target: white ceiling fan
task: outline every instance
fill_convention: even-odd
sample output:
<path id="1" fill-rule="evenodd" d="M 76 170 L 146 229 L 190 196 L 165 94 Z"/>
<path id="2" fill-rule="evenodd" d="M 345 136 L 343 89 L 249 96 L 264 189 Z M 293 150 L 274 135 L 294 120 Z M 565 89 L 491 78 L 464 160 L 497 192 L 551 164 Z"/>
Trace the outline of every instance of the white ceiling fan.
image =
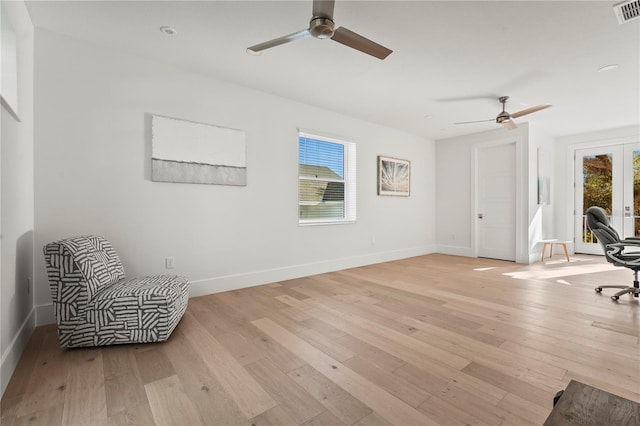
<path id="1" fill-rule="evenodd" d="M 505 111 L 506 103 L 510 96 L 503 96 L 498 98 L 499 102 L 502 103 L 502 112 L 499 113 L 495 119 L 496 123 L 500 124 L 509 130 L 517 129 L 517 126 L 513 119 L 529 114 L 551 107 L 553 105 L 545 104 L 539 105 L 532 107 L 530 107 L 512 114 Z M 489 120 L 484 120 L 459 122 L 453 124 L 466 124 L 484 122 L 494 121 L 494 119 L 487 119 Z"/>
<path id="2" fill-rule="evenodd" d="M 320 39 L 330 38 L 335 41 L 380 59 L 384 59 L 393 51 L 385 47 L 343 27 L 335 28 L 333 16 L 335 0 L 313 0 L 312 17 L 309 23 L 309 28 L 249 47 L 247 51 L 251 53 L 258 53 L 264 50 L 309 36 Z"/>

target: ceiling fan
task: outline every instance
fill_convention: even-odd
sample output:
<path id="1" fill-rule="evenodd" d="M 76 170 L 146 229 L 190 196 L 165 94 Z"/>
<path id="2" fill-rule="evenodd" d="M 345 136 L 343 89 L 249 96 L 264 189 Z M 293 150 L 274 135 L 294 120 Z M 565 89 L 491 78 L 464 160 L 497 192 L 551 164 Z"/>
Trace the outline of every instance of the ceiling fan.
<path id="1" fill-rule="evenodd" d="M 385 47 L 343 27 L 335 28 L 334 23 L 333 16 L 335 0 L 313 0 L 312 15 L 308 28 L 300 31 L 246 48 L 249 53 L 258 53 L 264 50 L 302 38 L 310 36 L 320 39 L 330 38 L 335 41 L 380 59 L 384 59 L 393 51 Z"/>
<path id="2" fill-rule="evenodd" d="M 539 106 L 530 107 L 512 114 L 505 111 L 506 103 L 510 96 L 503 96 L 498 98 L 499 102 L 502 103 L 502 110 L 495 119 L 497 123 L 502 125 L 510 131 L 518 127 L 513 120 L 513 119 L 529 114 L 551 107 L 551 105 L 547 104 L 537 105 Z M 486 120 L 472 121 L 453 123 L 456 124 L 466 124 L 482 122 L 494 121 L 494 119 L 490 119 Z"/>

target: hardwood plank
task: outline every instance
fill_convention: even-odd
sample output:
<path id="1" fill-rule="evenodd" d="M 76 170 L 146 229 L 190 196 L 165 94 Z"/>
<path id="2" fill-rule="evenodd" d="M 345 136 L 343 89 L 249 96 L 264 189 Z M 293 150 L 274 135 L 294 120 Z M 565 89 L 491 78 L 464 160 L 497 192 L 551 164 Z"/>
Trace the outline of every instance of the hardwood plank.
<path id="1" fill-rule="evenodd" d="M 304 311 L 294 307 L 288 307 L 290 308 L 285 308 L 280 310 L 280 313 L 287 316 L 295 321 L 299 321 L 299 322 L 307 320 L 311 318 Z"/>
<path id="2" fill-rule="evenodd" d="M 188 311 L 183 318 L 184 324 L 183 331 L 194 350 L 202 359 L 209 369 L 245 415 L 248 420 L 273 407 L 277 404 L 269 395 L 215 338 L 205 330 L 202 325 Z"/>
<path id="3" fill-rule="evenodd" d="M 145 384 L 152 382 L 171 376 L 176 375 L 171 362 L 168 360 L 161 347 L 149 351 L 139 352 L 135 354 L 136 363 L 142 382 Z"/>
<path id="4" fill-rule="evenodd" d="M 275 406 L 250 420 L 249 424 L 252 426 L 293 426 L 298 424 L 279 406 Z"/>
<path id="5" fill-rule="evenodd" d="M 103 359 L 103 366 L 105 378 L 105 390 L 107 409 L 107 416 L 112 417 L 119 413 L 135 406 L 147 404 L 147 398 L 144 389 L 144 384 L 140 376 L 136 363 L 136 358 L 133 351 L 115 347 L 106 348 L 102 351 Z"/>
<path id="6" fill-rule="evenodd" d="M 308 311 L 309 314 L 325 321 L 330 317 L 346 321 L 352 325 L 357 327 L 361 330 L 357 335 L 361 336 L 368 332 L 372 335 L 389 341 L 392 345 L 407 348 L 414 352 L 417 352 L 427 359 L 435 361 L 451 367 L 455 369 L 460 369 L 467 365 L 470 361 L 454 353 L 447 352 L 425 342 L 419 341 L 411 337 L 360 317 L 339 311 L 321 303 L 313 301 L 307 302 L 314 305 L 317 309 L 312 309 Z"/>
<path id="7" fill-rule="evenodd" d="M 58 342 L 57 329 L 50 331 L 43 335 L 42 349 L 32 372 L 22 400 L 19 408 L 16 414 L 17 417 L 22 417 L 34 412 L 41 411 L 59 405 L 64 405 L 65 397 L 65 393 L 67 392 L 68 378 L 67 372 L 70 366 L 69 359 L 70 353 L 60 348 Z"/>
<path id="8" fill-rule="evenodd" d="M 358 422 L 353 425 L 355 426 L 391 426 L 392 424 L 376 413 L 372 411 L 372 413 Z"/>
<path id="9" fill-rule="evenodd" d="M 280 344 L 269 336 L 270 335 L 263 334 L 260 338 L 252 340 L 251 343 L 282 371 L 286 373 L 305 365 L 305 362 L 293 353 L 285 348 Z"/>
<path id="10" fill-rule="evenodd" d="M 409 364 L 393 372 L 408 382 L 441 399 L 454 407 L 458 410 L 464 411 L 466 414 L 457 417 L 464 418 L 469 415 L 475 419 L 480 423 L 497 424 L 530 425 L 531 422 L 514 414 L 502 409 L 491 403 L 482 394 L 475 393 L 475 390 L 464 385 L 456 381 L 452 384 Z M 425 407 L 421 406 L 421 411 L 425 411 Z M 507 395 L 504 390 L 502 395 Z"/>
<path id="11" fill-rule="evenodd" d="M 161 425 L 202 425 L 203 423 L 196 409 L 187 396 L 178 377 L 174 375 L 145 384 L 145 388 L 153 418 L 155 423 Z"/>
<path id="12" fill-rule="evenodd" d="M 82 424 L 107 425 L 106 395 L 102 353 L 99 349 L 88 348 L 70 351 L 66 353 L 73 368 L 68 368 L 64 405 L 62 416 L 62 424 L 67 425 Z"/>
<path id="13" fill-rule="evenodd" d="M 217 335 L 216 338 L 218 339 L 240 364 L 245 365 L 265 358 L 266 356 L 265 352 L 258 346 L 250 342 L 240 333 L 229 332 Z"/>
<path id="14" fill-rule="evenodd" d="M 267 360 L 261 360 L 246 366 L 251 375 L 256 379 L 286 413 L 298 424 L 304 423 L 316 416 L 325 411 L 324 407 L 319 403 L 292 379 L 277 368 L 274 364 Z"/>
<path id="15" fill-rule="evenodd" d="M 179 378 L 186 395 L 197 410 L 204 424 L 211 424 L 215 423 L 229 425 L 242 424 L 246 419 L 245 415 L 209 369 L 199 353 L 193 347 L 184 334 L 182 330 L 175 330 L 171 338 L 164 347 L 166 355 Z"/>
<path id="16" fill-rule="evenodd" d="M 418 408 L 418 410 L 424 413 L 443 425 L 450 426 L 466 426 L 470 425 L 479 426 L 486 426 L 488 424 L 463 410 L 461 410 L 455 405 L 436 396 L 431 396 L 428 400 L 424 401 Z"/>
<path id="17" fill-rule="evenodd" d="M 8 423 L 1 423 L 4 424 L 12 424 L 16 426 L 28 425 L 33 426 L 37 425 L 42 426 L 57 426 L 62 424 L 63 406 L 54 406 L 39 411 L 33 412 L 25 416 L 16 418 L 15 421 Z"/>
<path id="18" fill-rule="evenodd" d="M 251 321 L 254 325 L 275 339 L 288 349 L 297 354 L 314 368 L 373 409 L 390 422 L 398 424 L 411 424 L 436 425 L 433 421 L 394 396 L 384 391 L 344 366 L 338 366 L 339 362 L 333 359 L 267 318 Z"/>
<path id="19" fill-rule="evenodd" d="M 502 408 L 512 413 L 516 414 L 533 422 L 539 425 L 544 423 L 550 412 L 552 407 L 552 401 L 547 403 L 544 407 L 542 407 L 516 395 L 508 393 L 498 405 L 498 407 Z"/>
<path id="20" fill-rule="evenodd" d="M 153 414 L 152 413 L 149 404 L 147 399 L 145 403 L 131 407 L 108 418 L 108 426 L 126 426 L 149 425 L 154 424 Z"/>
<path id="21" fill-rule="evenodd" d="M 463 372 L 507 391 L 539 406 L 544 407 L 548 406 L 550 400 L 552 400 L 555 393 L 554 391 L 545 391 L 531 384 L 495 370 L 489 367 L 473 362 L 462 370 Z"/>
<path id="22" fill-rule="evenodd" d="M 632 360 L 628 359 L 624 362 L 612 363 L 616 368 L 604 366 L 594 358 L 590 360 L 586 360 L 582 363 L 567 359 L 561 355 L 566 352 L 556 350 L 560 355 L 552 355 L 533 348 L 510 342 L 506 342 L 500 347 L 517 356 L 522 356 L 535 357 L 541 361 L 560 366 L 567 370 L 567 375 L 573 375 L 578 374 L 591 376 L 593 379 L 603 381 L 613 380 L 618 387 L 633 391 L 640 390 L 638 383 L 640 383 L 640 368 L 636 368 L 640 363 L 640 359 L 636 360 Z M 583 356 L 579 354 L 572 357 L 579 360 Z M 555 389 L 562 388 L 562 385 L 556 383 Z M 566 385 L 566 377 L 562 384 Z"/>
<path id="23" fill-rule="evenodd" d="M 379 386 L 381 388 L 394 395 L 411 406 L 416 408 L 432 395 L 415 386 L 403 380 L 397 376 L 360 357 L 355 357 L 343 363 L 355 372 Z"/>
<path id="24" fill-rule="evenodd" d="M 25 394 L 31 377 L 32 372 L 36 367 L 38 360 L 41 349 L 42 351 L 43 343 L 47 335 L 52 336 L 57 336 L 57 330 L 56 325 L 53 324 L 41 327 L 36 327 L 29 339 L 21 357 L 16 366 L 15 371 L 2 396 L 3 398 L 11 399 Z M 1 410 L 4 410 L 4 405 Z"/>
<path id="25" fill-rule="evenodd" d="M 3 395 L 0 405 L 0 424 L 14 424 L 20 404 L 24 396 L 20 395 L 9 397 Z"/>
<path id="26" fill-rule="evenodd" d="M 335 341 L 361 358 L 366 360 L 378 366 L 387 371 L 394 371 L 406 364 L 406 361 L 391 354 L 379 348 L 361 340 L 354 336 L 349 334 L 346 334 Z"/>
<path id="27" fill-rule="evenodd" d="M 320 317 L 325 321 L 338 327 L 342 327 L 353 335 L 357 335 L 361 339 L 374 346 L 412 365 L 417 366 L 452 384 L 464 385 L 478 393 L 479 397 L 492 403 L 496 403 L 503 398 L 506 392 L 492 385 L 460 372 L 460 370 L 440 363 L 436 360 L 429 357 L 424 346 L 420 346 L 416 349 L 405 345 L 400 345 L 393 341 L 380 336 L 374 332 L 368 331 L 350 323 L 346 323 L 331 313 L 320 310 L 308 310 L 312 315 Z M 444 356 L 444 352 L 440 353 Z"/>
<path id="28" fill-rule="evenodd" d="M 342 423 L 338 418 L 328 411 L 323 411 L 322 413 L 315 417 L 304 423 L 303 426 L 332 426 L 341 425 Z"/>
<path id="29" fill-rule="evenodd" d="M 310 366 L 306 365 L 287 374 L 318 401 L 330 412 L 344 424 L 350 425 L 369 415 L 372 410 L 340 387 L 332 381 Z"/>

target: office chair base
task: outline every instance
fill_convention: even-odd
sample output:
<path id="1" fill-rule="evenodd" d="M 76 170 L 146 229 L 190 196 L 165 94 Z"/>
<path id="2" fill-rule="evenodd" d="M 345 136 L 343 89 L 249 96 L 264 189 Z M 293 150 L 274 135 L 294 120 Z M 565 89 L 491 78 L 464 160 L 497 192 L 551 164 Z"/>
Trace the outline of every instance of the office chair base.
<path id="1" fill-rule="evenodd" d="M 621 296 L 627 294 L 631 294 L 635 297 L 640 297 L 640 290 L 638 281 L 634 281 L 634 287 L 623 286 L 611 285 L 605 285 L 596 287 L 595 290 L 597 293 L 601 293 L 604 288 L 609 288 L 622 289 L 610 297 L 614 301 L 618 301 Z"/>

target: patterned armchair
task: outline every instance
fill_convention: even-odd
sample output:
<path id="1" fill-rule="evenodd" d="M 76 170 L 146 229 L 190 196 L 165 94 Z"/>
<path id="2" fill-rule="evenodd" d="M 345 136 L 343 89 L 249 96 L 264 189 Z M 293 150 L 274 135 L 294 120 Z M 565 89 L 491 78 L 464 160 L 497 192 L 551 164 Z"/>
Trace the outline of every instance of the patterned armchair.
<path id="1" fill-rule="evenodd" d="M 100 236 L 81 236 L 47 244 L 44 248 L 44 254 L 58 329 L 61 347 L 99 346 L 117 344 L 155 342 L 167 340 L 185 312 L 188 301 L 188 278 L 172 275 L 163 275 L 126 279 L 121 261 L 110 243 Z"/>

